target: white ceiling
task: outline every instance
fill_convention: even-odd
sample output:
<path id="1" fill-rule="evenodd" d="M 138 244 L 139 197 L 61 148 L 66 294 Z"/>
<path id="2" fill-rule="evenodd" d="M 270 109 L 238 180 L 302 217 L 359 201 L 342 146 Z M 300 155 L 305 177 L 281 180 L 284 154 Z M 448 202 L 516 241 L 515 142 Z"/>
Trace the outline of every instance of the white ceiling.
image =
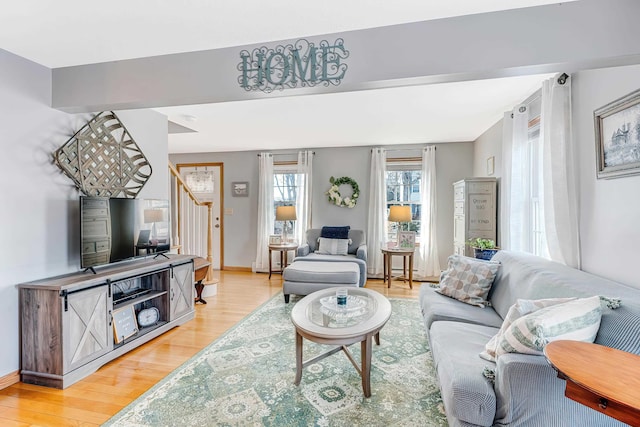
<path id="1" fill-rule="evenodd" d="M 156 109 L 179 123 L 199 131 L 195 133 L 184 133 L 169 135 L 169 151 L 173 153 L 326 147 L 472 141 L 503 117 L 503 113 L 541 87 L 541 81 L 551 75 L 534 75 L 509 78 L 384 89 L 282 98 L 242 101 L 204 105 L 169 107 Z M 184 115 L 197 117 L 197 121 L 188 121 Z"/>
<path id="2" fill-rule="evenodd" d="M 11 52 L 51 68 L 233 46 L 470 14 L 556 3 L 552 0 L 324 0 L 320 3 L 295 0 L 149 0 L 142 1 L 114 0 L 99 3 L 83 0 L 19 0 L 3 6 L 0 16 L 0 47 Z M 360 92 L 267 99 L 198 106 L 159 108 L 177 122 L 198 129 L 199 133 L 170 135 L 170 152 L 228 151 L 301 147 L 341 146 L 473 140 L 499 119 L 504 111 L 539 87 L 542 76 L 528 76 L 504 79 L 375 90 Z M 197 122 L 185 122 L 184 115 L 195 115 Z"/>

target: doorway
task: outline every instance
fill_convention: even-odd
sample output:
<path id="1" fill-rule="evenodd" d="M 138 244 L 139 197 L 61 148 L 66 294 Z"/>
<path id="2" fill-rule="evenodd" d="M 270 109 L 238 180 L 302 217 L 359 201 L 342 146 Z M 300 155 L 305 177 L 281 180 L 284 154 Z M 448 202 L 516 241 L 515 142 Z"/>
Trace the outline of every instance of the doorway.
<path id="1" fill-rule="evenodd" d="M 224 240 L 223 233 L 224 223 L 222 214 L 224 201 L 223 188 L 224 188 L 223 177 L 223 163 L 219 162 L 211 163 L 189 163 L 177 164 L 176 167 L 181 177 L 187 184 L 195 196 L 202 202 L 212 202 L 212 227 L 213 269 L 220 270 L 224 268 L 224 257 L 223 248 Z M 202 224 L 200 224 L 200 229 L 207 230 L 207 218 L 202 218 Z M 202 253 L 206 253 L 206 238 L 203 238 L 203 244 Z"/>

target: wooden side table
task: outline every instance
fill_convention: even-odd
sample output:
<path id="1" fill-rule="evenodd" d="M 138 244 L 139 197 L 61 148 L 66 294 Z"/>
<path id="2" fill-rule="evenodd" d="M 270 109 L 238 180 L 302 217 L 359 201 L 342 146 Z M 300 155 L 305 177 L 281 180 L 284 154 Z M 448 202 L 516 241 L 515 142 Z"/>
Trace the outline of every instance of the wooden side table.
<path id="1" fill-rule="evenodd" d="M 564 340 L 552 342 L 545 347 L 544 353 L 548 361 L 558 373 L 558 377 L 566 380 L 565 396 L 575 401 L 611 417 L 633 426 L 640 427 L 640 356 L 596 344 Z"/>
<path id="2" fill-rule="evenodd" d="M 287 243 L 283 244 L 269 244 L 269 280 L 272 273 L 278 273 L 282 274 L 285 268 L 288 264 L 288 252 L 297 250 L 298 245 L 294 243 Z M 272 251 L 276 251 L 280 252 L 280 263 L 281 269 L 276 271 L 272 270 Z"/>
<path id="3" fill-rule="evenodd" d="M 412 289 L 413 269 L 413 262 L 415 250 L 414 248 L 409 249 L 399 248 L 382 248 L 381 250 L 383 254 L 383 266 L 384 264 L 383 273 L 383 282 L 387 282 L 389 289 L 391 284 L 392 258 L 394 255 L 403 256 L 403 271 L 404 281 L 407 277 L 407 260 L 408 262 L 408 277 L 410 289 Z"/>
<path id="4" fill-rule="evenodd" d="M 199 302 L 203 304 L 208 304 L 202 297 L 202 292 L 204 288 L 204 284 L 202 282 L 206 277 L 211 263 L 205 259 L 201 257 L 195 257 L 194 260 L 194 281 L 197 294 L 195 299 L 195 303 Z"/>

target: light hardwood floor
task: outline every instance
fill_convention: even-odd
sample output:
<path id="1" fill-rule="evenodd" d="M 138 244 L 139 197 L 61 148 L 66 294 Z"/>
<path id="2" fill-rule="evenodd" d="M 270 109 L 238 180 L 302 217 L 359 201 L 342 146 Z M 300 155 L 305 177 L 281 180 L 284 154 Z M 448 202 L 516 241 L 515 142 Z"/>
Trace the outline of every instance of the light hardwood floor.
<path id="1" fill-rule="evenodd" d="M 64 390 L 19 383 L 0 391 L 0 426 L 97 426 L 104 422 L 222 334 L 256 308 L 281 290 L 281 277 L 275 274 L 270 281 L 268 275 L 243 272 L 232 272 L 222 271 L 215 274 L 219 280 L 217 296 L 206 298 L 208 305 L 196 304 L 196 318 L 189 322 L 168 332 L 144 345 L 102 367 L 94 374 Z M 391 288 L 385 287 L 381 280 L 368 280 L 366 287 L 391 297 L 417 298 L 421 283 L 414 282 L 412 291 L 403 281 L 394 281 Z"/>

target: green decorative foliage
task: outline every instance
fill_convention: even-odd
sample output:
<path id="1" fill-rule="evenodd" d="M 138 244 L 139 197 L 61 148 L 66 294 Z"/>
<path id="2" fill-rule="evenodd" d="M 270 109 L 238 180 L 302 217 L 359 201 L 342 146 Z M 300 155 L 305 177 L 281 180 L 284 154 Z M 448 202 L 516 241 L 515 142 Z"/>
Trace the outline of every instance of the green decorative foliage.
<path id="1" fill-rule="evenodd" d="M 325 193 L 328 197 L 328 201 L 340 207 L 354 208 L 355 207 L 360 194 L 359 186 L 356 181 L 348 177 L 341 177 L 336 179 L 332 176 L 329 181 L 331 185 L 330 189 Z M 351 196 L 343 197 L 339 191 L 340 185 L 350 185 L 352 188 L 352 192 Z"/>
<path id="2" fill-rule="evenodd" d="M 493 249 L 497 249 L 496 245 L 494 240 L 490 239 L 478 238 L 474 238 L 476 239 L 469 239 L 467 243 L 469 246 L 482 250 Z"/>

